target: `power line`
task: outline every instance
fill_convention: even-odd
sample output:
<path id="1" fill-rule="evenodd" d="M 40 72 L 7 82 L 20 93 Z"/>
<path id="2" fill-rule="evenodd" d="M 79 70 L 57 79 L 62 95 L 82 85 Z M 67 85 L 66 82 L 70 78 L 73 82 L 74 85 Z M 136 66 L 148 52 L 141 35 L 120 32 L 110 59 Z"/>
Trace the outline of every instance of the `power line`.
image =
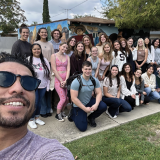
<path id="1" fill-rule="evenodd" d="M 89 0 L 86 0 L 77 5 L 69 9 L 64 9 L 65 11 L 60 13 L 56 15 L 51 17 L 51 18 L 54 17 L 55 17 L 64 13 L 67 12 L 67 20 L 68 18 L 68 11 L 73 9 L 86 2 L 87 1 Z M 61 6 L 61 8 L 62 8 L 62 7 Z"/>
<path id="2" fill-rule="evenodd" d="M 75 8 L 80 5 L 86 2 L 87 1 L 89 0 L 86 0 L 81 3 L 75 6 L 70 9 L 71 11 L 74 7 Z"/>

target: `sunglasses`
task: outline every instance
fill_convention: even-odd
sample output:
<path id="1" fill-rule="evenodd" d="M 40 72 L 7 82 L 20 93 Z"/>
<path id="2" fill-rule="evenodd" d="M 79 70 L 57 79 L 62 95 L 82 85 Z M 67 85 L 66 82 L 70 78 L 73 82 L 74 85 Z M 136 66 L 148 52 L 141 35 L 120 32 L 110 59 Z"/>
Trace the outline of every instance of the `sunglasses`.
<path id="1" fill-rule="evenodd" d="M 10 72 L 4 71 L 0 71 L 0 87 L 2 87 L 6 88 L 12 86 L 15 82 L 18 76 L 19 78 L 20 76 L 20 81 L 21 85 L 25 90 L 30 91 L 36 90 L 41 82 L 42 81 L 38 79 L 31 76 L 25 75 L 27 76 L 22 76 L 18 74 L 16 75 Z"/>

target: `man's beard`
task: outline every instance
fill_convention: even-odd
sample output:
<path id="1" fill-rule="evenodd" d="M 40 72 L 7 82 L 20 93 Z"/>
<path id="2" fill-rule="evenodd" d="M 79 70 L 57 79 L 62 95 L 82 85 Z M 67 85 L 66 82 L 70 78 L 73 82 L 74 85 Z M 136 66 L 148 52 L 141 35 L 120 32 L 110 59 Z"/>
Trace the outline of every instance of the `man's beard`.
<path id="1" fill-rule="evenodd" d="M 4 128 L 18 128 L 25 125 L 30 119 L 34 111 L 34 108 L 36 107 L 32 106 L 30 106 L 30 103 L 29 101 L 24 98 L 24 97 L 20 95 L 15 95 L 17 96 L 14 96 L 10 98 L 4 99 L 0 99 L 0 105 L 3 105 L 3 102 L 10 99 L 15 98 L 19 98 L 23 99 L 26 103 L 26 106 L 25 107 L 29 108 L 29 105 L 30 107 L 30 109 L 26 112 L 24 116 L 20 118 L 18 116 L 19 113 L 16 111 L 12 111 L 8 112 L 11 116 L 8 118 L 3 117 L 2 113 L 0 113 L 0 126 Z"/>

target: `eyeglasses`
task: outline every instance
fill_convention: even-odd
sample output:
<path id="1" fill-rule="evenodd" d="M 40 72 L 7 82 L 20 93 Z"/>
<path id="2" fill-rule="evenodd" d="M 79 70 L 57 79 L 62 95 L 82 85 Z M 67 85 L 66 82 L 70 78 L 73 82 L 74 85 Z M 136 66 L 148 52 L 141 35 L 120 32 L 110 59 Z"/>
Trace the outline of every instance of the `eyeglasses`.
<path id="1" fill-rule="evenodd" d="M 38 79 L 31 76 L 25 75 L 27 76 L 22 76 L 18 74 L 16 75 L 10 72 L 4 71 L 0 71 L 0 87 L 2 87 L 6 88 L 12 86 L 15 82 L 18 76 L 19 78 L 20 76 L 20 81 L 21 85 L 25 90 L 30 91 L 36 90 L 41 82 L 42 81 Z"/>

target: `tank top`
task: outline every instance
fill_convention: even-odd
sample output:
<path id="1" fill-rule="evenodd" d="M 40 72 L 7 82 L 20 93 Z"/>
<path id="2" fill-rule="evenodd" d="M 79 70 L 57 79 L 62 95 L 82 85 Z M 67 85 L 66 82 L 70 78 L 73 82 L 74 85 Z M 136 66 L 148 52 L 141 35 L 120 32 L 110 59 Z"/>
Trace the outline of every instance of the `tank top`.
<path id="1" fill-rule="evenodd" d="M 61 62 L 55 54 L 56 60 L 56 67 L 57 71 L 66 71 L 67 70 L 68 60 L 67 56 L 64 57 L 66 57 L 66 61 L 65 62 Z"/>
<path id="2" fill-rule="evenodd" d="M 126 80 L 126 84 L 128 89 L 130 90 L 131 86 L 132 86 L 132 82 L 130 82 Z"/>
<path id="3" fill-rule="evenodd" d="M 99 60 L 98 56 L 95 62 L 94 62 L 92 58 L 93 57 L 88 57 L 91 59 L 92 67 L 92 76 L 95 76 L 95 73 L 98 66 Z"/>
<path id="4" fill-rule="evenodd" d="M 137 50 L 137 61 L 143 61 L 145 58 L 145 50 Z"/>
<path id="5" fill-rule="evenodd" d="M 104 59 L 104 57 L 101 61 L 100 65 L 100 69 L 104 71 L 106 68 L 106 67 L 110 65 L 110 61 L 105 62 Z"/>

